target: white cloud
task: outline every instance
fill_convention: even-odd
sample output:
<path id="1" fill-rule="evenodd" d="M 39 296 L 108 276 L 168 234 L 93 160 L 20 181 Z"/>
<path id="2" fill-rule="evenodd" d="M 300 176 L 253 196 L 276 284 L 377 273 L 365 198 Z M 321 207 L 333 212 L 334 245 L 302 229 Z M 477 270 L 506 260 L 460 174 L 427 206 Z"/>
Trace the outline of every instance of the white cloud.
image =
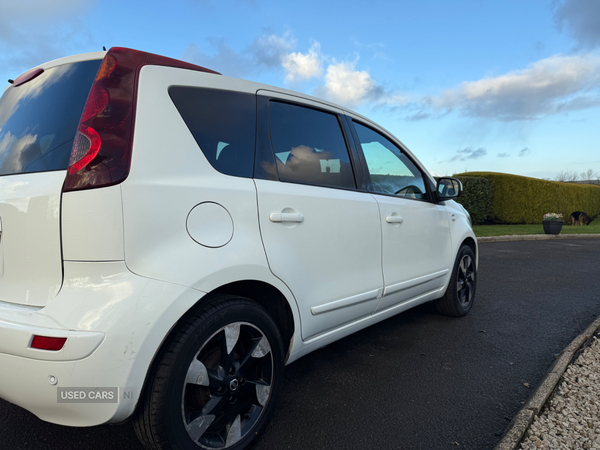
<path id="1" fill-rule="evenodd" d="M 423 100 L 425 106 L 430 105 L 436 109 L 456 109 L 465 116 L 488 117 L 503 120 L 524 120 L 565 111 L 582 109 L 600 105 L 600 56 L 593 53 L 568 56 L 557 55 L 535 62 L 525 69 L 515 71 L 493 78 L 486 78 L 476 81 L 464 82 L 458 87 L 444 91 L 438 97 L 430 97 Z"/>
<path id="2" fill-rule="evenodd" d="M 424 111 L 419 111 L 417 112 L 406 116 L 402 119 L 409 121 L 418 121 L 426 119 L 432 117 L 432 114 L 428 113 Z"/>
<path id="3" fill-rule="evenodd" d="M 600 46 L 600 1 L 596 0 L 565 0 L 561 2 L 557 2 L 557 6 L 555 10 L 555 19 L 559 29 L 564 30 L 576 40 L 580 48 L 594 48 Z"/>
<path id="4" fill-rule="evenodd" d="M 466 149 L 457 150 L 457 154 L 450 159 L 449 162 L 458 161 L 465 161 L 475 159 L 477 159 L 486 155 L 488 151 L 484 148 L 475 149 L 471 147 L 464 148 Z"/>
<path id="5" fill-rule="evenodd" d="M 289 82 L 299 81 L 321 76 L 323 70 L 320 44 L 318 42 L 314 42 L 311 46 L 308 53 L 304 54 L 299 52 L 295 52 L 284 56 L 282 62 L 283 67 L 286 72 L 285 79 Z"/>
<path id="6" fill-rule="evenodd" d="M 527 147 L 521 149 L 518 154 L 519 157 L 523 157 L 531 154 L 532 151 Z"/>
<path id="7" fill-rule="evenodd" d="M 82 0 L 55 0 L 51 1 L 43 0 L 21 0 L 19 1 L 7 1 L 2 3 L 2 13 L 0 16 L 0 33 L 5 34 L 7 29 L 19 26 L 42 19 L 46 19 L 64 16 L 66 14 L 70 15 L 79 12 L 84 9 L 87 3 Z"/>
<path id="8" fill-rule="evenodd" d="M 295 38 L 288 32 L 281 36 L 273 35 L 264 35 L 260 36 L 244 49 L 239 52 L 231 48 L 224 39 L 211 38 L 207 39 L 209 50 L 205 50 L 195 43 L 190 44 L 182 53 L 181 58 L 222 73 L 224 75 L 236 77 L 243 77 L 250 73 L 264 69 L 280 68 L 283 59 L 295 44 Z"/>
<path id="9" fill-rule="evenodd" d="M 361 71 L 355 70 L 357 61 L 351 62 L 343 62 L 329 65 L 324 79 L 325 84 L 318 87 L 315 91 L 316 94 L 334 102 L 350 107 L 355 107 L 363 103 L 370 101 L 376 101 L 383 96 L 383 89 L 378 85 L 367 71 Z"/>
<path id="10" fill-rule="evenodd" d="M 8 74 L 10 78 L 15 78 L 24 71 L 43 62 L 71 54 L 80 52 L 82 47 L 87 51 L 92 51 L 93 40 L 85 22 L 80 18 L 96 1 L 70 0 L 22 0 L 18 1 L 2 2 L 0 18 L 0 44 L 3 50 L 0 56 L 0 69 Z M 97 51 L 101 49 L 100 45 L 96 47 Z"/>
<path id="11" fill-rule="evenodd" d="M 247 50 L 252 54 L 256 63 L 264 65 L 268 67 L 276 67 L 280 65 L 288 52 L 296 45 L 296 40 L 290 32 L 286 32 L 282 36 L 272 35 L 264 35 L 254 40 Z"/>
<path id="12" fill-rule="evenodd" d="M 224 40 L 220 39 L 209 39 L 209 46 L 212 50 L 211 54 L 207 53 L 198 45 L 194 43 L 190 44 L 181 54 L 181 59 L 203 66 L 221 73 L 228 76 L 243 77 L 253 69 L 253 63 L 249 55 L 241 54 L 230 48 Z"/>
<path id="13" fill-rule="evenodd" d="M 282 35 L 264 35 L 257 38 L 242 51 L 233 50 L 224 39 L 208 39 L 208 50 L 194 43 L 189 45 L 182 53 L 181 58 L 217 71 L 227 76 L 244 77 L 249 74 L 267 70 L 283 70 L 287 84 L 315 79 L 321 84 L 313 91 L 315 95 L 349 107 L 355 107 L 369 102 L 376 107 L 405 104 L 409 101 L 403 94 L 389 91 L 375 81 L 367 70 L 357 70 L 358 56 L 354 61 L 332 62 L 324 71 L 324 62 L 332 59 L 323 53 L 319 42 L 313 42 L 307 53 L 291 52 L 297 41 L 289 31 Z"/>
<path id="14" fill-rule="evenodd" d="M 371 53 L 373 59 L 378 59 L 383 60 L 389 62 L 393 62 L 393 60 L 387 56 L 383 50 L 386 46 L 382 43 L 378 43 L 370 44 L 361 42 L 354 37 L 353 42 L 356 48 L 360 50 L 366 50 Z"/>

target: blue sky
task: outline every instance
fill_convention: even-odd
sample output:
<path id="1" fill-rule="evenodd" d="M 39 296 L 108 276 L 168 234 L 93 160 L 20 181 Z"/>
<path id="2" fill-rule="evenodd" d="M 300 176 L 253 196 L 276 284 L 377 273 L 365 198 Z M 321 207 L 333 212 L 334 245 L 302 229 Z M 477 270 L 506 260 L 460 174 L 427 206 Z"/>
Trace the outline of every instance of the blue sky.
<path id="1" fill-rule="evenodd" d="M 156 1 L 50 0 L 0 0 L 0 79 L 7 80 L 40 63 L 63 56 L 117 46 L 129 47 L 193 62 L 233 76 L 297 90 L 343 104 L 381 124 L 406 144 L 434 175 L 448 175 L 464 171 L 497 171 L 537 177 L 553 178 L 561 171 L 600 173 L 600 0 L 414 0 L 349 2 L 345 1 L 189 0 Z"/>

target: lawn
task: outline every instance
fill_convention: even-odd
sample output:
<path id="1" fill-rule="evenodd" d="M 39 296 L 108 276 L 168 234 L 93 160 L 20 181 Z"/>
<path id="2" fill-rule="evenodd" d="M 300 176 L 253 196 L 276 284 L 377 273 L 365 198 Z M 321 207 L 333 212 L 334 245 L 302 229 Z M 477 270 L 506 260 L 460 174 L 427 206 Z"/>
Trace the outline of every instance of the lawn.
<path id="1" fill-rule="evenodd" d="M 513 235 L 545 234 L 544 233 L 542 224 L 535 225 L 481 225 L 473 226 L 473 229 L 477 237 Z M 600 234 L 600 218 L 598 218 L 589 225 L 587 226 L 571 225 L 566 222 L 564 224 L 560 234 Z"/>

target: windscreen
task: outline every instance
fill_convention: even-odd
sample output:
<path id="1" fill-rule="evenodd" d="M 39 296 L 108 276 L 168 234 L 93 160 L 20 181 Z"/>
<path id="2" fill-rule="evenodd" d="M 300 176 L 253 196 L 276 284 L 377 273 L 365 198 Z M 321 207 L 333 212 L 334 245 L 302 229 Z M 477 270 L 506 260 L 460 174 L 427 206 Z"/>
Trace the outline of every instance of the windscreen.
<path id="1" fill-rule="evenodd" d="M 19 86 L 8 86 L 0 100 L 0 176 L 7 175 L 67 169 L 73 141 L 86 99 L 102 60 L 95 60 L 66 64 L 48 69 L 34 79 Z"/>

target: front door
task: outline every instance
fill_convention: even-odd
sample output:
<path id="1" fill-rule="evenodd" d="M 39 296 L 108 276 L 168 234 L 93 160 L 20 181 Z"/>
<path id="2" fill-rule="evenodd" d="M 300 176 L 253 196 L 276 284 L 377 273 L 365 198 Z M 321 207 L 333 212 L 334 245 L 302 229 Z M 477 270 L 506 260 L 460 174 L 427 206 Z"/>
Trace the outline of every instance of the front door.
<path id="1" fill-rule="evenodd" d="M 381 311 L 404 302 L 420 302 L 439 297 L 447 281 L 452 264 L 451 245 L 449 226 L 449 214 L 443 206 L 431 202 L 424 175 L 405 151 L 377 131 L 355 121 L 354 124 L 366 162 L 370 178 L 370 190 L 378 203 L 382 233 L 382 249 L 383 273 L 385 288 L 383 297 L 376 310 Z"/>

